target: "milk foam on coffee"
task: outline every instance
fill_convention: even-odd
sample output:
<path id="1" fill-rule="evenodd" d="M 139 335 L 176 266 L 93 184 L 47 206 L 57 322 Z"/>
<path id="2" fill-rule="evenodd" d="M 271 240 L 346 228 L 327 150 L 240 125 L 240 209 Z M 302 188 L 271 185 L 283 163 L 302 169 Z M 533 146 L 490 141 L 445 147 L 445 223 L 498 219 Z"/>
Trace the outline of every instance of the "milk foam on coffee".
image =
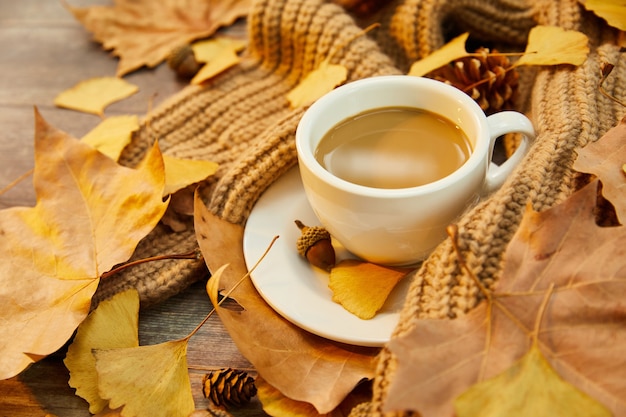
<path id="1" fill-rule="evenodd" d="M 367 111 L 342 121 L 329 130 L 320 142 L 316 150 L 315 158 L 325 169 L 340 178 L 353 183 L 369 187 L 393 189 L 414 187 L 433 182 L 450 174 L 459 168 L 469 157 L 472 151 L 470 143 L 464 132 L 451 121 L 430 112 L 412 108 L 398 107 L 387 107 Z"/>

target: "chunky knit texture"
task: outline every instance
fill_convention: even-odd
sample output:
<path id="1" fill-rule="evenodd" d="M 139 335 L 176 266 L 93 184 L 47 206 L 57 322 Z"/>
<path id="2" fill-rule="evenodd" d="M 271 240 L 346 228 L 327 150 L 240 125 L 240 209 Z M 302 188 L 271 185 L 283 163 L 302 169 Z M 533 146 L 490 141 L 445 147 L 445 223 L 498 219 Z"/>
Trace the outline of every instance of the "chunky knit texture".
<path id="1" fill-rule="evenodd" d="M 202 87 L 188 87 L 148 115 L 147 122 L 123 157 L 130 166 L 138 161 L 153 138 L 158 137 L 163 151 L 174 156 L 213 160 L 221 164 L 218 174 L 207 183 L 203 194 L 211 211 L 227 221 L 243 225 L 260 194 L 297 162 L 293 137 L 303 109 L 291 110 L 284 95 L 327 56 L 349 68 L 349 81 L 365 77 L 406 72 L 411 63 L 442 46 L 449 37 L 469 30 L 473 41 L 491 46 L 523 48 L 529 30 L 536 24 L 555 25 L 584 32 L 590 39 L 591 55 L 581 67 L 561 66 L 528 71 L 524 76 L 518 109 L 529 114 L 539 135 L 528 156 L 501 189 L 466 213 L 459 222 L 459 247 L 470 269 L 487 287 L 495 284 L 501 271 L 504 250 L 518 227 L 525 205 L 530 202 L 535 210 L 545 210 L 567 198 L 578 186 L 579 175 L 571 168 L 578 149 L 598 139 L 624 116 L 626 109 L 598 92 L 601 62 L 615 63 L 614 72 L 604 84 L 606 90 L 622 101 L 626 100 L 626 59 L 616 45 L 617 32 L 583 8 L 577 0 L 393 0 L 376 15 L 356 21 L 339 6 L 319 0 L 257 0 L 248 19 L 249 45 L 244 63 Z M 394 337 L 407 333 L 420 318 L 453 318 L 472 309 L 480 299 L 475 283 L 460 269 L 450 241 L 445 241 L 433 252 L 413 278 Z M 131 285 L 138 288 L 145 302 L 158 301 L 173 294 L 200 277 L 204 267 L 198 261 L 175 261 L 144 265 L 102 282 L 95 301 Z M 196 246 L 191 220 L 187 218 L 187 230 L 176 233 L 161 225 L 137 248 L 136 258 L 171 252 L 184 252 Z M 396 362 L 390 351 L 383 349 L 379 358 L 373 398 L 353 411 L 355 415 L 382 415 L 387 389 L 395 374 Z M 361 26 L 371 21 L 381 22 L 381 27 L 367 36 L 359 36 Z"/>

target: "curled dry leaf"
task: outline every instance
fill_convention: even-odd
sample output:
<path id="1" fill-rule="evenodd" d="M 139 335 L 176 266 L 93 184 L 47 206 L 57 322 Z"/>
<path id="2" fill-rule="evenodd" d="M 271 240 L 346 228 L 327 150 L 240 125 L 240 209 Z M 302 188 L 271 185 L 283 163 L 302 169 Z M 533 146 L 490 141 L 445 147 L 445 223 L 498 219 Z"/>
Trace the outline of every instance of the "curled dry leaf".
<path id="1" fill-rule="evenodd" d="M 221 27 L 233 24 L 238 18 L 246 16 L 250 10 L 251 0 L 193 0 L 182 2 L 175 0 L 116 0 L 114 6 L 94 6 L 83 8 L 68 7 L 73 14 L 106 50 L 112 50 L 115 55 L 120 57 L 117 75 L 122 76 L 143 66 L 154 67 L 166 59 L 172 50 L 181 45 L 187 44 L 194 40 L 209 37 Z"/>
<path id="2" fill-rule="evenodd" d="M 502 276 L 489 301 L 484 301 L 466 315 L 450 320 L 421 320 L 407 333 L 390 341 L 389 346 L 397 358 L 397 372 L 391 384 L 385 406 L 386 410 L 408 409 L 417 410 L 424 416 L 451 416 L 453 400 L 473 385 L 509 369 L 528 352 L 531 342 L 529 336 L 534 328 L 546 292 L 554 284 L 554 290 L 547 303 L 537 333 L 537 346 L 549 363 L 562 378 L 611 410 L 615 416 L 626 416 L 626 385 L 623 376 L 626 372 L 626 305 L 623 301 L 626 296 L 626 280 L 623 249 L 626 245 L 626 231 L 624 227 L 600 227 L 595 224 L 594 210 L 598 183 L 593 182 L 562 203 L 539 214 L 528 208 L 516 235 L 507 248 Z M 527 399 L 526 403 L 530 404 L 535 400 Z"/>
<path id="3" fill-rule="evenodd" d="M 138 117 L 133 115 L 128 115 L 124 116 L 113 116 L 105 119 L 93 129 L 84 136 L 81 140 L 97 149 L 104 154 L 117 161 L 122 151 L 131 141 L 133 132 L 139 129 L 139 124 Z"/>
<path id="4" fill-rule="evenodd" d="M 391 268 L 353 259 L 345 259 L 330 270 L 329 287 L 333 293 L 333 301 L 339 303 L 347 310 L 362 319 L 367 320 L 373 318 L 383 306 L 389 295 L 398 283 L 411 270 L 396 268 Z"/>
<path id="5" fill-rule="evenodd" d="M 138 329 L 139 297 L 135 288 L 117 294 L 107 300 L 102 301 L 94 311 L 79 326 L 75 337 L 68 349 L 64 363 L 70 373 L 69 385 L 76 389 L 76 394 L 86 400 L 89 404 L 89 411 L 93 414 L 103 411 L 108 404 L 107 400 L 102 399 L 98 391 L 98 381 L 95 358 L 92 354 L 93 349 L 107 349 L 138 346 Z"/>
<path id="6" fill-rule="evenodd" d="M 320 413 L 326 413 L 336 408 L 361 380 L 372 378 L 374 374 L 375 357 L 379 349 L 350 346 L 332 342 L 311 334 L 287 321 L 275 312 L 261 297 L 249 280 L 244 280 L 232 295 L 244 310 L 234 311 L 218 307 L 217 312 L 238 348 L 265 380 L 290 399 L 309 403 Z M 218 218 L 210 212 L 196 195 L 195 214 L 195 229 L 200 248 L 211 272 L 209 295 L 216 300 L 218 288 L 232 288 L 247 272 L 243 251 L 243 227 Z M 229 264 L 228 268 L 217 270 L 225 264 Z"/>
<path id="7" fill-rule="evenodd" d="M 70 109 L 98 115 L 102 117 L 105 108 L 110 104 L 128 97 L 138 92 L 138 87 L 120 78 L 114 77 L 98 77 L 82 81 L 73 87 L 58 94 L 53 103 L 58 106 Z"/>
<path id="8" fill-rule="evenodd" d="M 164 172 L 161 154 L 156 144 L 136 169 L 123 167 L 90 146 L 50 126 L 36 113 L 35 136 L 35 165 L 33 178 L 37 199 L 35 207 L 16 207 L 0 211 L 0 250 L 3 255 L 0 259 L 0 334 L 0 379 L 8 378 L 20 372 L 29 364 L 55 351 L 65 343 L 89 312 L 92 297 L 102 274 L 130 258 L 140 240 L 152 230 L 167 209 L 167 202 L 163 202 Z"/>

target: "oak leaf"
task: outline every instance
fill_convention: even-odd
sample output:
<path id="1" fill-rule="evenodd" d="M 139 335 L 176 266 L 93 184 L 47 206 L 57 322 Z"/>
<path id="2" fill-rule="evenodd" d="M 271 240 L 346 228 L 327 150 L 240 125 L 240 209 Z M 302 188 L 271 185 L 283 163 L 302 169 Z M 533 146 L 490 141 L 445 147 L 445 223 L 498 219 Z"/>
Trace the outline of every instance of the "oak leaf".
<path id="1" fill-rule="evenodd" d="M 602 228 L 595 224 L 594 210 L 598 183 L 594 181 L 561 204 L 539 214 L 528 208 L 518 231 L 507 248 L 503 274 L 492 297 L 465 315 L 452 320 L 421 320 L 407 333 L 390 341 L 389 346 L 398 359 L 397 373 L 391 385 L 384 408 L 388 410 L 403 409 L 418 410 L 424 417 L 453 415 L 452 401 L 471 386 L 506 370 L 527 353 L 531 345 L 531 334 L 546 292 L 553 285 L 554 291 L 545 307 L 536 340 L 542 354 L 561 377 L 611 410 L 616 417 L 626 415 L 626 385 L 622 376 L 626 373 L 626 289 L 626 269 L 623 261 L 626 242 L 626 229 L 619 227 Z"/>
<path id="2" fill-rule="evenodd" d="M 529 33 L 527 46 L 523 55 L 514 65 L 553 65 L 562 64 L 581 65 L 586 59 L 589 52 L 588 39 L 586 35 L 580 32 L 573 30 L 568 30 L 555 26 L 538 25 L 532 28 Z"/>
<path id="3" fill-rule="evenodd" d="M 217 312 L 239 350 L 250 361 L 261 376 L 284 395 L 293 400 L 310 403 L 319 413 L 326 413 L 336 408 L 361 380 L 372 378 L 374 374 L 375 358 L 380 349 L 350 346 L 330 341 L 306 332 L 278 315 L 261 297 L 249 280 L 244 280 L 231 295 L 244 310 L 238 311 L 217 307 Z M 243 227 L 223 220 L 210 213 L 198 196 L 196 196 L 195 213 L 195 230 L 199 245 L 209 269 L 213 274 L 209 281 L 213 287 L 231 289 L 247 272 L 243 251 Z M 217 273 L 218 269 L 226 264 L 230 266 Z M 215 299 L 216 293 L 209 295 Z"/>
<path id="4" fill-rule="evenodd" d="M 76 394 L 86 400 L 89 404 L 89 411 L 93 414 L 101 412 L 108 405 L 108 401 L 102 399 L 98 391 L 98 381 L 95 358 L 92 354 L 93 349 L 107 349 L 138 346 L 138 331 L 139 297 L 135 288 L 119 293 L 108 299 L 101 302 L 98 306 L 78 327 L 77 333 L 68 349 L 64 362 L 70 373 L 69 385 L 76 389 Z"/>
<path id="5" fill-rule="evenodd" d="M 579 0 L 579 2 L 583 4 L 586 9 L 593 12 L 598 16 L 606 20 L 608 24 L 622 31 L 626 31 L 626 3 L 622 0 Z"/>
<path id="6" fill-rule="evenodd" d="M 591 143 L 578 151 L 578 155 L 573 167 L 577 171 L 596 175 L 602 182 L 603 187 L 602 192 L 605 197 L 613 203 L 618 218 L 621 224 L 626 223 L 626 172 L 623 164 L 626 159 L 626 117 L 624 117 L 618 125 L 606 132 L 600 140 Z"/>
<path id="7" fill-rule="evenodd" d="M 306 75 L 302 81 L 287 94 L 287 98 L 292 108 L 304 107 L 312 103 L 344 82 L 347 78 L 347 69 L 344 65 L 331 64 L 329 59 L 324 59 L 317 68 Z"/>
<path id="8" fill-rule="evenodd" d="M 139 124 L 138 117 L 133 115 L 125 115 L 121 116 L 113 116 L 105 119 L 93 129 L 81 138 L 82 141 L 92 146 L 112 159 L 117 161 L 122 151 L 131 141 L 133 132 L 139 129 Z"/>
<path id="9" fill-rule="evenodd" d="M 55 351 L 65 343 L 89 312 L 91 299 L 97 287 L 101 275 L 116 265 L 129 259 L 138 243 L 152 230 L 165 211 L 168 202 L 163 202 L 164 172 L 162 158 L 158 147 L 154 146 L 136 169 L 123 167 L 91 147 L 52 127 L 36 111 L 35 118 L 35 165 L 33 179 L 37 199 L 35 207 L 14 207 L 0 211 L 0 250 L 3 255 L 0 260 L 0 334 L 0 379 L 12 377 L 34 362 Z"/>
<path id="10" fill-rule="evenodd" d="M 134 94 L 138 91 L 138 87 L 120 78 L 114 77 L 97 77 L 86 80 L 80 82 L 71 88 L 59 93 L 54 100 L 54 104 L 61 107 L 98 115 L 102 117 L 105 108 L 110 104 L 128 97 Z"/>
<path id="11" fill-rule="evenodd" d="M 68 7 L 73 14 L 106 50 L 112 50 L 120 59 L 117 70 L 117 75 L 122 76 L 143 66 L 154 67 L 161 63 L 176 47 L 213 35 L 219 28 L 233 24 L 237 19 L 248 14 L 252 0 L 225 0 L 217 1 L 193 0 L 182 2 L 175 0 L 115 0 L 114 6 L 94 6 L 83 8 Z"/>

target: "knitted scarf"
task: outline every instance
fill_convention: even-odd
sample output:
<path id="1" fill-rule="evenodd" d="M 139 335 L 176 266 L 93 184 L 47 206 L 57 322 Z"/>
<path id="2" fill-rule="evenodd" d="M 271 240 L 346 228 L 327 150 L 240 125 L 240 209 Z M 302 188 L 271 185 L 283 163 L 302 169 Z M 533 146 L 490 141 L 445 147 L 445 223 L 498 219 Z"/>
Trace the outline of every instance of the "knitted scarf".
<path id="1" fill-rule="evenodd" d="M 156 136 L 165 154 L 186 158 L 211 160 L 220 163 L 219 171 L 203 186 L 203 197 L 212 213 L 232 223 L 243 225 L 259 196 L 278 178 L 297 163 L 293 136 L 304 109 L 291 109 L 285 95 L 328 56 L 348 69 L 348 82 L 365 77 L 405 73 L 412 62 L 433 52 L 453 36 L 468 31 L 475 42 L 523 50 L 529 30 L 536 24 L 552 25 L 583 32 L 589 37 L 591 53 L 584 65 L 547 67 L 524 74 L 517 109 L 529 115 L 537 131 L 537 139 L 526 158 L 501 189 L 465 214 L 459 221 L 458 245 L 470 270 L 487 286 L 495 284 L 501 271 L 503 253 L 518 226 L 527 203 L 540 212 L 564 200 L 577 189 L 578 175 L 572 168 L 577 149 L 599 138 L 622 118 L 626 109 L 598 92 L 601 62 L 615 63 L 614 74 L 603 84 L 606 91 L 623 101 L 626 97 L 626 59 L 616 45 L 617 33 L 574 0 L 401 0 L 388 2 L 377 14 L 358 19 L 336 4 L 319 0 L 256 0 L 247 21 L 249 42 L 243 63 L 202 86 L 189 86 L 147 115 L 146 121 L 121 159 L 128 165 L 135 165 Z M 432 254 L 413 277 L 394 337 L 409 332 L 420 318 L 452 318 L 473 308 L 479 300 L 477 287 L 458 264 L 451 242 L 447 239 Z M 103 281 L 95 296 L 95 303 L 131 285 L 139 290 L 144 305 L 170 297 L 207 273 L 202 261 L 165 261 L 142 265 Z M 167 225 L 160 224 L 137 248 L 135 258 L 188 251 L 196 247 L 192 217 L 174 213 L 186 228 L 175 233 Z M 381 414 L 387 387 L 395 374 L 395 358 L 385 347 L 379 357 L 372 401 L 355 408 L 354 414 Z M 382 25 L 367 35 L 362 34 L 363 25 L 374 20 Z"/>

